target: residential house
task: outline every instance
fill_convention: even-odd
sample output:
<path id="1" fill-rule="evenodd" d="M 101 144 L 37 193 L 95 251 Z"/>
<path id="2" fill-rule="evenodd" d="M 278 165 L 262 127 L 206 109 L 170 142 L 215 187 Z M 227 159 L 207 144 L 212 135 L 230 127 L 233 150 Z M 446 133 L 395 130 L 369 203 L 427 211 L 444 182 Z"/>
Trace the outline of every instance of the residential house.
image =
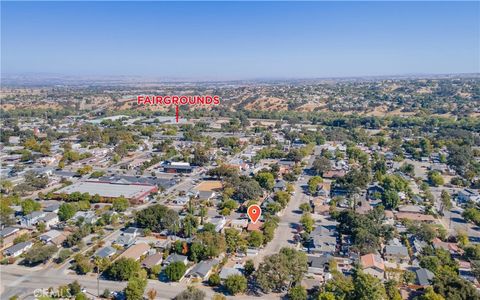
<path id="1" fill-rule="evenodd" d="M 280 160 L 279 162 L 278 160 L 279 169 L 279 173 L 283 175 L 284 174 L 288 173 L 294 168 L 295 164 L 295 162 L 293 161 L 284 160 Z"/>
<path id="2" fill-rule="evenodd" d="M 186 266 L 188 262 L 188 258 L 187 256 L 176 254 L 178 253 L 172 253 L 174 254 L 170 254 L 163 262 L 163 265 L 166 266 L 172 263 L 177 262 L 183 262 Z"/>
<path id="3" fill-rule="evenodd" d="M 20 231 L 20 229 L 15 227 L 4 227 L 0 232 L 0 238 L 3 239 L 4 239 L 9 236 L 13 235 L 19 231 Z"/>
<path id="4" fill-rule="evenodd" d="M 8 248 L 9 247 L 13 245 L 13 240 L 14 242 L 15 238 L 23 234 L 28 232 L 27 230 L 21 229 L 14 227 L 6 227 L 0 231 L 0 249 Z"/>
<path id="5" fill-rule="evenodd" d="M 285 180 L 277 180 L 273 188 L 274 192 L 281 191 L 285 191 L 287 185 Z"/>
<path id="6" fill-rule="evenodd" d="M 133 237 L 134 238 L 141 235 L 142 231 L 140 228 L 132 227 L 128 227 L 123 231 L 122 235 L 128 235 Z"/>
<path id="7" fill-rule="evenodd" d="M 427 215 L 419 213 L 401 212 L 397 212 L 395 216 L 399 220 L 408 220 L 416 222 L 418 222 L 435 223 L 436 221 L 435 217 L 431 215 Z"/>
<path id="8" fill-rule="evenodd" d="M 337 234 L 335 226 L 317 226 L 310 234 L 309 252 L 314 253 L 329 255 L 334 255 L 337 249 Z"/>
<path id="9" fill-rule="evenodd" d="M 473 189 L 464 189 L 458 193 L 457 198 L 456 198 L 458 203 L 462 203 L 471 202 L 479 203 L 480 201 L 480 195 L 478 191 Z"/>
<path id="10" fill-rule="evenodd" d="M 100 249 L 96 252 L 95 256 L 101 258 L 108 258 L 116 254 L 117 250 L 115 248 L 108 246 L 107 246 Z"/>
<path id="11" fill-rule="evenodd" d="M 384 249 L 384 258 L 389 261 L 400 263 L 407 263 L 410 259 L 407 247 L 400 245 L 386 245 Z"/>
<path id="12" fill-rule="evenodd" d="M 456 243 L 444 242 L 439 239 L 440 238 L 435 238 L 432 242 L 434 249 L 442 249 L 447 251 L 452 255 L 463 255 L 464 251 L 464 250 L 459 247 Z"/>
<path id="13" fill-rule="evenodd" d="M 61 231 L 55 230 L 51 230 L 47 232 L 46 232 L 38 237 L 44 244 L 48 243 L 54 239 L 54 238 L 59 237 L 62 233 Z"/>
<path id="14" fill-rule="evenodd" d="M 60 205 L 61 204 L 56 203 L 54 204 L 53 204 L 46 206 L 43 210 L 44 212 L 51 213 L 58 213 Z"/>
<path id="15" fill-rule="evenodd" d="M 57 213 L 53 212 L 49 212 L 51 213 L 47 213 L 47 215 L 39 219 L 39 222 L 41 222 L 45 224 L 47 229 L 49 229 L 53 226 L 57 225 L 60 221 L 58 216 Z"/>
<path id="16" fill-rule="evenodd" d="M 326 172 L 323 173 L 322 177 L 328 179 L 334 179 L 343 177 L 346 175 L 346 171 L 342 169 L 338 170 L 330 170 Z"/>
<path id="17" fill-rule="evenodd" d="M 82 221 L 86 224 L 94 224 L 98 218 L 95 214 L 95 212 L 93 211 L 80 211 L 76 212 L 72 219 L 75 221 L 84 220 Z"/>
<path id="18" fill-rule="evenodd" d="M 226 279 L 230 276 L 233 275 L 243 275 L 242 273 L 243 267 L 242 265 L 237 263 L 232 267 L 230 267 L 224 266 L 221 270 L 219 274 L 221 280 L 225 280 Z"/>
<path id="19" fill-rule="evenodd" d="M 259 221 L 258 220 L 255 224 L 251 223 L 248 223 L 247 227 L 247 231 L 249 232 L 254 231 L 258 231 L 260 232 L 263 225 L 263 222 Z"/>
<path id="20" fill-rule="evenodd" d="M 42 211 L 35 211 L 22 217 L 20 221 L 21 225 L 26 227 L 35 226 L 39 221 L 39 220 L 47 215 L 47 213 Z"/>
<path id="21" fill-rule="evenodd" d="M 216 194 L 214 191 L 199 191 L 198 194 L 198 200 L 203 201 L 209 201 L 215 198 Z"/>
<path id="22" fill-rule="evenodd" d="M 214 259 L 209 259 L 211 260 L 204 260 L 195 265 L 188 273 L 185 277 L 192 279 L 197 279 L 203 281 L 207 280 L 211 273 L 214 267 L 218 264 L 218 260 Z"/>
<path id="23" fill-rule="evenodd" d="M 4 250 L 3 253 L 5 256 L 16 257 L 20 256 L 22 254 L 32 248 L 33 244 L 32 242 L 28 241 L 26 242 L 22 242 L 14 245 Z"/>
<path id="24" fill-rule="evenodd" d="M 370 185 L 367 189 L 367 199 L 370 200 L 375 200 L 380 199 L 384 192 L 384 188 L 377 184 L 372 184 L 374 185 Z"/>
<path id="25" fill-rule="evenodd" d="M 430 271 L 428 269 L 422 268 L 418 268 L 420 269 L 415 270 L 416 278 L 416 283 L 421 286 L 430 286 L 432 281 L 434 277 L 434 274 Z"/>
<path id="26" fill-rule="evenodd" d="M 123 252 L 118 258 L 130 258 L 135 260 L 139 260 L 143 255 L 147 254 L 150 249 L 149 245 L 145 243 L 140 243 L 133 245 Z"/>
<path id="27" fill-rule="evenodd" d="M 217 216 L 213 218 L 210 218 L 208 222 L 214 225 L 215 227 L 216 232 L 221 232 L 224 227 L 226 223 L 226 220 L 224 216 Z"/>
<path id="28" fill-rule="evenodd" d="M 135 241 L 135 239 L 133 236 L 129 235 L 121 235 L 112 243 L 118 245 L 119 245 L 126 248 L 127 247 L 131 246 Z"/>
<path id="29" fill-rule="evenodd" d="M 385 271 L 385 267 L 384 262 L 380 255 L 371 253 L 372 254 L 367 254 L 360 257 L 360 262 L 364 272 L 373 276 L 379 279 L 384 279 Z"/>
<path id="30" fill-rule="evenodd" d="M 310 256 L 312 255 L 307 256 L 308 269 L 308 273 L 311 275 L 324 275 L 329 269 L 329 264 L 333 258 L 333 256 L 326 254 L 327 255 L 315 256 Z"/>
<path id="31" fill-rule="evenodd" d="M 154 266 L 159 265 L 162 263 L 163 259 L 163 254 L 159 252 L 154 254 L 153 254 L 146 257 L 141 263 L 142 267 L 149 269 L 150 269 Z"/>
<path id="32" fill-rule="evenodd" d="M 232 228 L 236 229 L 240 231 L 243 231 L 243 229 L 247 228 L 247 227 L 249 223 L 247 219 L 232 219 L 231 221 L 230 219 L 229 227 Z"/>
<path id="33" fill-rule="evenodd" d="M 326 204 L 326 198 L 322 197 L 318 197 L 316 198 L 315 198 L 311 201 L 313 206 L 313 212 L 317 214 L 324 215 L 329 215 L 330 211 L 330 205 Z"/>
<path id="34" fill-rule="evenodd" d="M 476 283 L 476 278 L 472 270 L 472 267 L 470 262 L 461 260 L 456 261 L 458 262 L 459 268 L 458 267 L 459 272 L 459 276 L 464 279 L 473 283 Z"/>

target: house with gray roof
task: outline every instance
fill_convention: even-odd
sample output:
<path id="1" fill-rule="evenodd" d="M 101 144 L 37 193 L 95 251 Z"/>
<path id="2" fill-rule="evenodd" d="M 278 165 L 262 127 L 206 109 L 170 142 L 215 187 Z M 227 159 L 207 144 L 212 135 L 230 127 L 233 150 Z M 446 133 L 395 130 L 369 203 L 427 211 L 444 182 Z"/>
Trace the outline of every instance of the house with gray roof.
<path id="1" fill-rule="evenodd" d="M 233 275 L 243 275 L 242 272 L 243 266 L 239 264 L 237 264 L 232 267 L 223 267 L 219 274 L 220 278 L 220 279 L 224 280 L 230 276 Z"/>
<path id="2" fill-rule="evenodd" d="M 19 231 L 19 228 L 11 227 L 6 227 L 0 231 L 0 238 L 4 238 L 14 234 L 15 233 Z"/>
<path id="3" fill-rule="evenodd" d="M 107 258 L 113 256 L 118 251 L 114 248 L 109 246 L 107 246 L 103 248 L 99 249 L 95 255 L 96 257 L 103 258 Z"/>
<path id="4" fill-rule="evenodd" d="M 399 263 L 405 263 L 409 261 L 410 260 L 410 256 L 409 255 L 408 250 L 405 246 L 391 245 L 386 245 L 384 249 L 384 258 L 389 261 L 393 261 Z"/>
<path id="5" fill-rule="evenodd" d="M 150 269 L 155 266 L 161 264 L 163 259 L 163 254 L 159 252 L 148 256 L 141 262 L 142 267 Z"/>
<path id="6" fill-rule="evenodd" d="M 29 241 L 27 242 L 22 242 L 14 245 L 4 250 L 3 252 L 5 256 L 16 257 L 20 256 L 22 254 L 28 250 L 33 246 L 33 243 Z"/>
<path id="7" fill-rule="evenodd" d="M 274 192 L 280 191 L 284 191 L 286 188 L 286 181 L 282 180 L 278 180 L 275 184 L 273 188 Z"/>
<path id="8" fill-rule="evenodd" d="M 427 286 L 431 285 L 431 281 L 433 280 L 434 276 L 434 274 L 430 271 L 428 269 L 422 268 L 420 268 L 415 271 L 416 277 L 416 283 L 419 285 L 423 286 Z"/>
<path id="9" fill-rule="evenodd" d="M 40 211 L 35 211 L 22 217 L 20 221 L 21 225 L 27 227 L 31 226 L 35 226 L 40 220 L 42 218 L 46 216 L 47 214 L 46 212 Z"/>
<path id="10" fill-rule="evenodd" d="M 130 247 L 135 241 L 135 237 L 134 237 L 131 235 L 120 235 L 113 243 L 117 245 L 119 245 L 126 248 Z"/>
<path id="11" fill-rule="evenodd" d="M 211 273 L 214 266 L 218 264 L 218 260 L 214 259 L 210 259 L 212 260 L 204 260 L 195 265 L 188 273 L 185 277 L 192 279 L 199 279 L 203 281 L 208 279 L 208 278 Z"/>
<path id="12" fill-rule="evenodd" d="M 170 254 L 164 261 L 163 264 L 166 266 L 170 264 L 171 263 L 178 262 L 182 262 L 186 265 L 188 262 L 188 257 L 183 255 L 180 255 L 176 253 L 172 253 L 174 254 Z"/>

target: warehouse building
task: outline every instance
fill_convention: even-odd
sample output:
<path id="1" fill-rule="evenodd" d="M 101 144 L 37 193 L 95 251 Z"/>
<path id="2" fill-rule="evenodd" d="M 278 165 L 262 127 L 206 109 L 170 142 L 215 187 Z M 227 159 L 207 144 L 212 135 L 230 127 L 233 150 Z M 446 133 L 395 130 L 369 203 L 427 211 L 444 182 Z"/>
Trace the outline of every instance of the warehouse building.
<path id="1" fill-rule="evenodd" d="M 118 183 L 119 182 L 93 181 L 81 181 L 83 182 L 78 182 L 59 190 L 54 193 L 57 197 L 63 194 L 69 195 L 76 192 L 81 193 L 87 193 L 93 196 L 93 195 L 97 194 L 101 197 L 103 201 L 108 202 L 113 201 L 113 200 L 122 196 L 128 199 L 133 204 L 145 203 L 149 195 L 158 191 L 158 187 L 154 185 L 144 184 Z"/>

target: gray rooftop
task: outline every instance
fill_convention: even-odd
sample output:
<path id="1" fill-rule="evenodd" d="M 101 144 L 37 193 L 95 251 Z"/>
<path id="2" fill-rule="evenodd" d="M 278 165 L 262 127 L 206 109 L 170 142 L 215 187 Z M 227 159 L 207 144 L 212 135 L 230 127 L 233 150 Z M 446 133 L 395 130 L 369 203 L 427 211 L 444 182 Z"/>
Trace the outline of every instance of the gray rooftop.
<path id="1" fill-rule="evenodd" d="M 418 284 L 423 286 L 430 285 L 430 281 L 433 279 L 434 275 L 432 272 L 427 269 L 424 268 L 420 268 L 415 271 L 417 278 L 417 280 Z"/>
<path id="2" fill-rule="evenodd" d="M 210 270 L 217 264 L 218 264 L 218 260 L 212 259 L 210 260 L 202 261 L 195 265 L 192 269 L 188 274 L 189 276 L 194 275 L 195 275 L 202 278 L 206 277 Z"/>
<path id="3" fill-rule="evenodd" d="M 8 236 L 20 230 L 17 228 L 11 227 L 7 227 L 5 228 L 0 231 L 0 237 L 3 238 Z"/>
<path id="4" fill-rule="evenodd" d="M 385 245 L 385 254 L 408 257 L 409 256 L 408 251 L 408 249 L 404 246 L 387 245 L 386 247 Z"/>
<path id="5" fill-rule="evenodd" d="M 116 249 L 112 247 L 108 246 L 97 251 L 96 256 L 102 258 L 108 257 L 116 253 Z"/>
<path id="6" fill-rule="evenodd" d="M 118 184 L 106 182 L 94 181 L 84 181 L 82 182 L 78 182 L 64 188 L 56 192 L 58 195 L 63 193 L 70 194 L 76 192 L 84 193 L 88 193 L 91 195 L 99 194 L 101 197 L 116 198 L 122 196 L 128 199 L 135 199 L 147 194 L 155 188 L 151 185 L 129 184 Z"/>

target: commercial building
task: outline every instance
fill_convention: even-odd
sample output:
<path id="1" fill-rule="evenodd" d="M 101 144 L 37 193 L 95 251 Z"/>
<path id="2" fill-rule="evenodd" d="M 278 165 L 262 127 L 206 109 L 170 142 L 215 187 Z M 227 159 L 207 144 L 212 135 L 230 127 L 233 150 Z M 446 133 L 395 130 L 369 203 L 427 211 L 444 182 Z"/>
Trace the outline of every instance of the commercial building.
<path id="1" fill-rule="evenodd" d="M 98 194 L 104 201 L 108 202 L 113 200 L 122 196 L 128 199 L 132 204 L 144 203 L 149 195 L 158 191 L 157 186 L 146 184 L 117 183 L 100 181 L 81 181 L 73 184 L 57 191 L 54 195 L 58 196 L 65 194 L 69 195 L 76 192 L 79 193 L 88 193 L 93 196 L 93 195 Z"/>
<path id="2" fill-rule="evenodd" d="M 162 166 L 163 166 L 163 171 L 167 173 L 190 173 L 193 171 L 193 167 L 188 163 L 182 162 L 170 162 L 166 161 Z"/>

